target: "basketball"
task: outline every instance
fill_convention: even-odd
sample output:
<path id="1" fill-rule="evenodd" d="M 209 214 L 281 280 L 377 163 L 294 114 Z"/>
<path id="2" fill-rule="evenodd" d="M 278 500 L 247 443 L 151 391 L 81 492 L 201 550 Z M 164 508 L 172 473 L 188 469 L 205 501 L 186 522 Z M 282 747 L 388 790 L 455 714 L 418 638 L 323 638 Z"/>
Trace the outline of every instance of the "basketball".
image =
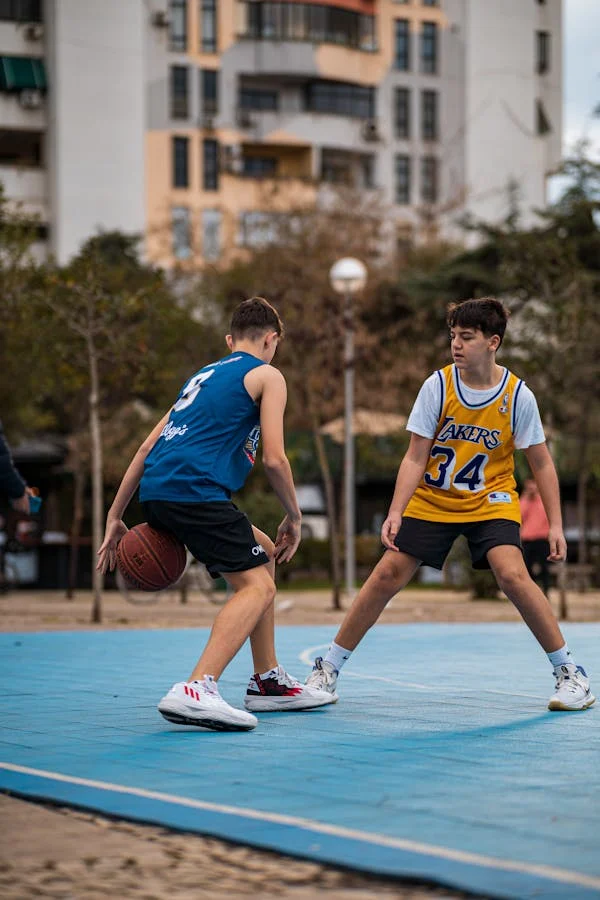
<path id="1" fill-rule="evenodd" d="M 184 545 L 171 533 L 156 530 L 146 523 L 142 523 L 133 527 L 126 533 L 117 546 L 117 563 L 120 571 L 129 586 L 140 590 L 152 592 L 165 589 L 177 581 L 183 573 L 186 565 L 186 551 Z"/>

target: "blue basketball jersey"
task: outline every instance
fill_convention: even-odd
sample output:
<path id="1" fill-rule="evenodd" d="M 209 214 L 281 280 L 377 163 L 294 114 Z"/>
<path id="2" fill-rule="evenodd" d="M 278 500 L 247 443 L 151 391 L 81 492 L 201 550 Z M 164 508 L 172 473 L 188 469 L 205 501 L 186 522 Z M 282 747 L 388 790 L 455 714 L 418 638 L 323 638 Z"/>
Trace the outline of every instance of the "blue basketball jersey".
<path id="1" fill-rule="evenodd" d="M 244 387 L 244 377 L 251 370 L 266 363 L 249 353 L 237 351 L 199 370 L 184 386 L 156 443 L 146 458 L 143 476 L 140 483 L 140 500 L 162 500 L 180 502 L 207 502 L 229 500 L 232 492 L 241 489 L 253 465 L 260 436 L 260 409 Z"/>

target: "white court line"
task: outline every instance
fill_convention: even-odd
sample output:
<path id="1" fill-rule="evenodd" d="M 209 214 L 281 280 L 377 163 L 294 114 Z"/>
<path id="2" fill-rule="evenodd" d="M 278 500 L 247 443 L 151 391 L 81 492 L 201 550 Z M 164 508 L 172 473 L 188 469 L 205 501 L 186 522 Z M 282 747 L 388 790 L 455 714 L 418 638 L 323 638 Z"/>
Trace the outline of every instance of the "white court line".
<path id="1" fill-rule="evenodd" d="M 387 684 L 441 694 L 457 694 L 457 688 L 434 686 L 390 678 L 383 676 L 366 674 L 358 672 L 344 670 L 344 677 L 351 677 L 369 680 L 380 681 Z M 480 687 L 472 688 L 460 686 L 460 694 L 471 693 L 487 693 L 505 696 L 518 697 L 540 700 L 545 700 L 546 698 L 532 694 L 498 690 Z M 328 649 L 329 643 L 307 648 L 302 651 L 299 657 L 302 663 L 312 666 L 315 655 L 319 650 Z"/>
<path id="2" fill-rule="evenodd" d="M 316 833 L 354 840 L 386 847 L 450 860 L 456 862 L 547 878 L 555 881 L 574 884 L 583 887 L 600 889 L 600 878 L 550 866 L 496 858 L 446 847 L 418 842 L 332 825 L 309 819 L 282 814 L 265 812 L 249 808 L 228 806 L 165 793 L 61 774 L 8 763 L 0 762 L 0 769 L 49 779 L 70 784 L 170 803 L 184 807 L 306 829 Z"/>

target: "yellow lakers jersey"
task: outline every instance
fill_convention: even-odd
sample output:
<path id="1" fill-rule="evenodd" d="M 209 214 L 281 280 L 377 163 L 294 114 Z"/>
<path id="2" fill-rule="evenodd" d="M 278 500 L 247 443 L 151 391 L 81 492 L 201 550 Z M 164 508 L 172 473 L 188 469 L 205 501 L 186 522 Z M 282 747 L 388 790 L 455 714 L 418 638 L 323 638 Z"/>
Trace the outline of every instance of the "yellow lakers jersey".
<path id="1" fill-rule="evenodd" d="M 497 391 L 487 403 L 474 405 L 466 401 L 455 366 L 451 365 L 437 372 L 443 392 L 438 423 L 425 473 L 404 512 L 405 516 L 440 522 L 487 520 L 497 518 L 509 519 L 520 523 L 520 511 L 514 476 L 514 441 L 513 436 L 516 398 L 523 382 L 506 369 Z"/>

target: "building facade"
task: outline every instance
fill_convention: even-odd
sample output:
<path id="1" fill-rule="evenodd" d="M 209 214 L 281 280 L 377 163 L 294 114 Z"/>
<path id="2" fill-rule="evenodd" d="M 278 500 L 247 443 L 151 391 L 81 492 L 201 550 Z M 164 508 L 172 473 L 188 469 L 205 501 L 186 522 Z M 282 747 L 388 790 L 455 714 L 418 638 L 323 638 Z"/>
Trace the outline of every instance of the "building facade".
<path id="1" fill-rule="evenodd" d="M 40 250 L 49 251 L 63 264 L 78 251 L 83 241 L 101 229 L 143 233 L 145 229 L 144 173 L 145 163 L 145 56 L 146 21 L 144 3 L 105 0 L 0 0 L 0 178 L 7 196 L 38 216 L 40 223 Z"/>
<path id="2" fill-rule="evenodd" d="M 146 232 L 148 256 L 168 266 L 175 261 L 216 262 L 241 249 L 270 239 L 275 218 L 301 202 L 317 202 L 323 185 L 340 183 L 379 193 L 400 241 L 437 234 L 460 239 L 459 222 L 465 215 L 495 223 L 506 217 L 516 196 L 526 225 L 546 200 L 546 179 L 560 162 L 562 121 L 562 0 L 210 0 L 43 0 L 11 0 L 0 0 L 0 53 L 9 71 L 17 58 L 43 59 L 48 88 L 36 88 L 42 100 L 38 108 L 26 108 L 33 89 L 0 81 L 0 145 L 7 134 L 14 150 L 0 153 L 0 174 L 9 194 L 29 201 L 47 217 L 49 247 L 62 259 L 98 227 Z M 31 23 L 7 21 L 7 15 L 36 13 Z M 42 37 L 30 39 L 37 23 Z M 13 147 L 21 141 L 21 160 Z"/>

